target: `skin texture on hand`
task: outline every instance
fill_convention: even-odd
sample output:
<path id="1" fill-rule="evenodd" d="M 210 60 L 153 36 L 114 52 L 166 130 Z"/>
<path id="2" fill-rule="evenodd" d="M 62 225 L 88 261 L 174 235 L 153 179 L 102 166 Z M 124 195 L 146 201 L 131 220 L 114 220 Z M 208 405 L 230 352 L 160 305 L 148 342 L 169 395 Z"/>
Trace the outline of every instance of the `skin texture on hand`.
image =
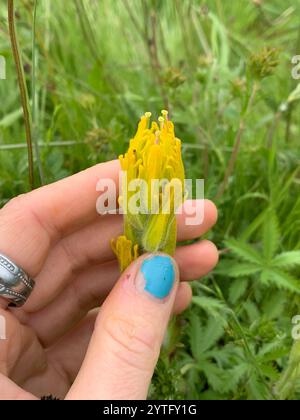
<path id="1" fill-rule="evenodd" d="M 212 270 L 218 260 L 218 253 L 215 246 L 209 241 L 200 241 L 190 245 L 177 247 L 173 264 L 177 276 L 169 295 L 163 303 L 149 297 L 147 291 L 138 287 L 144 256 L 138 260 L 119 278 L 118 265 L 110 246 L 110 240 L 122 233 L 122 217 L 117 215 L 99 216 L 96 211 L 97 190 L 96 185 L 100 177 L 118 180 L 119 162 L 113 161 L 93 167 L 71 177 L 14 199 L 0 210 L 0 250 L 26 271 L 36 282 L 36 286 L 27 303 L 20 309 L 7 308 L 7 302 L 0 298 L 0 314 L 6 321 L 6 340 L 0 340 L 0 399 L 35 399 L 50 393 L 60 398 L 94 399 L 145 398 L 158 355 L 162 339 L 171 313 L 179 313 L 187 307 L 191 298 L 191 290 L 188 281 L 200 278 Z M 204 220 L 201 225 L 189 226 L 185 224 L 185 213 L 178 216 L 178 241 L 196 239 L 208 231 L 217 221 L 217 210 L 212 202 L 204 200 Z M 148 285 L 152 291 L 158 289 L 151 281 Z M 147 338 L 142 334 L 146 326 L 149 332 Z M 191 201 L 185 204 L 187 209 L 194 206 Z M 141 349 L 144 358 L 140 358 Z"/>

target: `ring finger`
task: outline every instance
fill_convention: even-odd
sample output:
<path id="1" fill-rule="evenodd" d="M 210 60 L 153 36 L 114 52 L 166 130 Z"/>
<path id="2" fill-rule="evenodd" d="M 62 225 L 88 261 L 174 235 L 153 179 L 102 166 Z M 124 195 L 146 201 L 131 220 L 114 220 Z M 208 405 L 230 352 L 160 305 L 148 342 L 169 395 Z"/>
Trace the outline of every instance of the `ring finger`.
<path id="1" fill-rule="evenodd" d="M 112 288 L 119 276 L 119 272 L 116 260 L 102 265 L 94 266 L 87 270 L 81 272 L 52 303 L 43 309 L 28 316 L 26 322 L 34 328 L 40 340 L 47 348 L 85 317 L 92 308 L 99 307 Z M 197 279 L 205 275 L 213 269 L 218 260 L 218 252 L 214 244 L 208 241 L 203 241 L 198 243 L 177 248 L 175 258 L 179 265 L 181 280 L 186 281 Z"/>
<path id="2" fill-rule="evenodd" d="M 114 260 L 114 255 L 110 246 L 110 240 L 118 236 L 122 231 L 122 220 L 120 216 L 111 215 L 91 224 L 79 231 L 75 232 L 61 240 L 50 253 L 45 263 L 44 267 L 36 279 L 37 284 L 29 302 L 25 305 L 24 309 L 29 312 L 34 312 L 41 309 L 54 300 L 63 290 L 75 276 L 78 271 L 88 268 L 94 265 Z M 178 241 L 194 239 L 204 234 L 215 224 L 217 217 L 217 211 L 215 206 L 210 200 L 201 200 L 204 215 L 202 223 L 194 225 L 188 225 L 185 218 L 190 217 L 194 209 L 195 201 L 189 200 L 184 204 L 184 212 L 178 216 Z"/>

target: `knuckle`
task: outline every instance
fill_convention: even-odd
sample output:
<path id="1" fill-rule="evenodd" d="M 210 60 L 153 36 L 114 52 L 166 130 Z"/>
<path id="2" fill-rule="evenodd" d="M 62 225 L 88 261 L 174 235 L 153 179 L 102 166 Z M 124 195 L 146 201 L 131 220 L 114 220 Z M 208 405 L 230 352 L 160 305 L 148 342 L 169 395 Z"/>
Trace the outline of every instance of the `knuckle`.
<path id="1" fill-rule="evenodd" d="M 70 294 L 69 300 L 74 302 L 74 307 L 76 307 L 78 312 L 84 315 L 91 309 L 99 307 L 101 300 L 97 291 L 90 287 L 83 287 L 82 281 L 75 281 L 70 284 L 70 290 L 71 296 Z M 72 267 L 71 268 L 72 271 Z"/>
<path id="2" fill-rule="evenodd" d="M 80 268 L 81 267 L 80 260 L 79 256 L 74 252 L 74 248 L 71 244 L 69 240 L 69 238 L 64 238 L 60 243 L 60 247 L 63 254 L 64 254 L 65 260 L 67 263 L 72 272 L 73 272 Z"/>
<path id="3" fill-rule="evenodd" d="M 27 194 L 21 194 L 17 196 L 16 196 L 6 203 L 2 210 L 5 211 L 7 210 L 17 212 L 21 211 L 24 207 L 24 205 L 27 199 Z"/>
<path id="4" fill-rule="evenodd" d="M 15 197 L 10 200 L 0 211 L 0 228 L 2 232 L 5 232 L 12 229 L 16 224 L 20 224 L 25 227 L 26 218 L 24 215 L 24 211 L 26 208 L 26 195 L 24 194 Z"/>
<path id="5" fill-rule="evenodd" d="M 145 371 L 152 370 L 158 359 L 160 347 L 159 344 L 159 338 L 151 325 L 145 325 L 145 321 L 139 319 L 131 320 L 125 319 L 121 316 L 115 316 L 109 315 L 104 322 L 104 329 L 109 339 L 110 350 L 118 360 L 127 365 L 136 369 Z"/>
<path id="6" fill-rule="evenodd" d="M 23 223 L 26 222 L 26 224 L 32 223 L 33 225 L 38 226 L 41 230 L 47 234 L 50 240 L 51 240 L 60 234 L 55 229 L 52 224 L 40 216 L 38 211 L 36 211 L 33 201 L 36 191 L 32 191 L 27 193 L 18 195 L 10 200 L 2 209 L 0 214 L 4 217 L 8 218 L 9 220 L 16 219 Z M 49 217 L 50 222 L 52 217 Z"/>

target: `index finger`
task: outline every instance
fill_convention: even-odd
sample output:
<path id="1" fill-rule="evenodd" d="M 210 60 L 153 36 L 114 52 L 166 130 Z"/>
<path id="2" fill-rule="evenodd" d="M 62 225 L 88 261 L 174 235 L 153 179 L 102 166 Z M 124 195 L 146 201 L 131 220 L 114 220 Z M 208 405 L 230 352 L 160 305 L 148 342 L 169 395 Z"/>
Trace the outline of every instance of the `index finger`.
<path id="1" fill-rule="evenodd" d="M 115 160 L 107 163 L 102 163 L 55 183 L 38 189 L 14 199 L 0 210 L 0 252 L 5 254 L 26 271 L 31 277 L 35 277 L 40 271 L 52 244 L 62 237 L 87 224 L 97 217 L 96 201 L 99 194 L 96 190 L 97 181 L 102 178 L 108 178 L 114 180 L 118 186 L 119 161 Z"/>
<path id="2" fill-rule="evenodd" d="M 22 389 L 19 387 L 13 382 L 11 380 L 0 373 L 0 390 L 1 388 L 0 400 L 4 401 L 5 400 L 38 400 L 38 398 Z"/>

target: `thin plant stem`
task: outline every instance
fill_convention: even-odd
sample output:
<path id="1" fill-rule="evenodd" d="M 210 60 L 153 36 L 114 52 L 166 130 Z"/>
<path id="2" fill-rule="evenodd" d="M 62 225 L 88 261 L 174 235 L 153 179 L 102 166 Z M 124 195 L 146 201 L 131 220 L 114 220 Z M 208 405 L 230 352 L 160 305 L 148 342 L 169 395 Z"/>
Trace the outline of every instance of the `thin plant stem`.
<path id="1" fill-rule="evenodd" d="M 154 7 L 149 8 L 147 4 L 143 0 L 142 5 L 144 17 L 144 30 L 136 18 L 133 12 L 129 0 L 123 0 L 124 5 L 131 20 L 138 33 L 145 44 L 148 52 L 149 57 L 149 61 L 153 72 L 154 80 L 157 82 L 164 105 L 164 107 L 170 111 L 170 105 L 169 100 L 166 89 L 164 85 L 164 81 L 161 75 L 162 67 L 160 63 L 158 54 L 157 37 L 157 31 L 158 25 L 156 12 Z"/>
<path id="2" fill-rule="evenodd" d="M 291 130 L 292 119 L 294 107 L 294 103 L 290 103 L 289 106 L 287 113 L 286 122 L 285 136 L 285 140 L 286 144 L 288 142 L 290 138 Z"/>
<path id="3" fill-rule="evenodd" d="M 233 172 L 234 168 L 236 162 L 240 147 L 242 135 L 244 130 L 244 123 L 241 119 L 240 123 L 235 142 L 232 154 L 229 161 L 225 174 L 223 181 L 221 184 L 217 194 L 216 195 L 215 199 L 217 200 L 221 198 L 221 197 L 224 193 L 228 185 L 229 179 Z"/>
<path id="4" fill-rule="evenodd" d="M 87 43 L 87 45 L 94 59 L 99 66 L 108 82 L 108 85 L 112 88 L 111 91 L 118 91 L 118 87 L 116 81 L 111 74 L 104 71 L 103 61 L 101 56 L 98 51 L 99 50 L 95 36 L 94 31 L 92 26 L 88 15 L 86 9 L 82 0 L 75 0 L 75 5 L 80 24 L 81 29 Z"/>
<path id="5" fill-rule="evenodd" d="M 99 55 L 91 26 L 88 17 L 87 17 L 85 8 L 82 2 L 82 0 L 75 0 L 75 4 L 80 23 L 80 25 L 88 46 L 96 62 L 102 67 L 103 65 L 102 61 Z"/>
<path id="6" fill-rule="evenodd" d="M 300 341 L 296 340 L 293 345 L 290 355 L 290 357 L 287 368 L 283 372 L 275 388 L 276 393 L 278 396 L 279 400 L 285 400 L 289 398 L 289 395 L 292 395 L 294 390 L 296 386 L 297 381 L 300 377 Z"/>
<path id="7" fill-rule="evenodd" d="M 290 139 L 291 135 L 291 127 L 293 118 L 294 108 L 295 110 L 295 105 L 294 103 L 290 103 L 289 106 L 287 113 L 286 121 L 285 138 L 285 142 L 288 143 Z M 299 28 L 295 47 L 295 51 L 299 51 L 298 50 L 300 47 L 300 28 Z M 291 90 L 293 89 L 295 82 L 292 78 L 291 83 Z"/>
<path id="8" fill-rule="evenodd" d="M 190 65 L 192 58 L 193 54 L 190 48 L 191 44 L 188 37 L 186 27 L 184 22 L 183 21 L 184 16 L 184 12 L 182 8 L 182 2 L 179 0 L 175 0 L 175 8 L 180 27 L 183 42 L 183 46 L 185 50 L 185 54 L 187 58 L 187 64 Z"/>
<path id="9" fill-rule="evenodd" d="M 220 199 L 224 193 L 228 185 L 231 176 L 234 170 L 235 164 L 239 153 L 241 142 L 242 137 L 245 127 L 245 119 L 248 113 L 251 108 L 258 89 L 258 86 L 256 82 L 254 82 L 251 94 L 247 105 L 246 110 L 242 115 L 240 121 L 238 131 L 236 137 L 235 143 L 233 149 L 227 168 L 225 172 L 224 178 L 215 197 L 216 201 Z"/>
<path id="10" fill-rule="evenodd" d="M 281 117 L 282 117 L 282 112 L 279 110 L 278 110 L 275 115 L 272 122 L 267 134 L 267 148 L 270 149 L 271 149 L 273 145 L 273 141 L 275 133 L 277 127 Z"/>
<path id="11" fill-rule="evenodd" d="M 138 21 L 133 13 L 128 0 L 123 0 L 124 6 L 125 4 L 125 9 L 126 9 L 129 16 L 133 24 L 133 25 L 143 39 L 144 39 L 146 34 L 142 26 L 141 26 L 139 21 Z"/>
<path id="12" fill-rule="evenodd" d="M 83 141 L 79 141 L 71 140 L 69 141 L 52 141 L 48 143 L 49 142 L 39 142 L 38 144 L 39 148 L 43 148 L 62 147 L 82 145 L 83 145 L 87 144 Z M 0 145 L 0 151 L 13 150 L 23 149 L 27 147 L 24 143 L 13 143 L 15 144 L 10 144 Z"/>
<path id="13" fill-rule="evenodd" d="M 44 147 L 51 147 L 70 146 L 82 144 L 86 144 L 85 143 L 84 141 L 70 140 L 66 140 L 62 141 L 40 142 L 38 142 L 39 148 Z M 208 148 L 212 146 L 207 143 L 205 144 L 199 144 L 183 143 L 182 145 L 182 149 L 185 150 L 205 150 L 206 144 L 207 146 Z M 0 150 L 22 149 L 27 147 L 26 144 L 20 143 L 15 143 L 13 144 L 7 144 L 1 145 L 0 143 Z M 230 153 L 232 152 L 232 148 L 225 148 L 225 147 L 220 149 L 226 153 Z M 253 154 L 257 151 L 253 150 Z M 0 126 L 1 128 L 1 123 Z"/>
<path id="14" fill-rule="evenodd" d="M 28 156 L 29 180 L 30 188 L 34 190 L 34 172 L 33 151 L 32 142 L 31 121 L 29 101 L 28 97 L 28 93 L 25 80 L 24 72 L 16 34 L 15 26 L 14 7 L 14 0 L 8 0 L 8 17 L 9 33 L 16 69 L 19 88 L 23 112 L 24 117 L 26 140 L 27 144 Z"/>
<path id="15" fill-rule="evenodd" d="M 227 302 L 227 301 L 222 291 L 217 282 L 213 279 L 213 285 L 216 292 L 216 296 L 224 303 L 229 310 L 230 316 L 233 322 L 230 322 L 230 325 L 233 331 L 240 336 L 244 344 L 245 352 L 249 361 L 260 377 L 261 381 L 263 384 L 270 400 L 276 400 L 276 396 L 274 395 L 267 382 L 254 355 L 248 342 L 248 340 L 243 328 L 239 320 L 234 311 Z"/>
<path id="16" fill-rule="evenodd" d="M 146 44 L 148 51 L 149 55 L 149 59 L 154 77 L 154 79 L 157 83 L 159 87 L 161 96 L 164 104 L 164 107 L 170 111 L 170 107 L 168 98 L 167 94 L 161 74 L 162 67 L 159 60 L 157 42 L 157 17 L 155 9 L 152 5 L 149 9 L 149 6 L 144 2 L 142 2 L 144 16 L 145 36 L 144 40 Z"/>
<path id="17" fill-rule="evenodd" d="M 50 39 L 50 14 L 51 16 L 50 0 L 46 0 L 44 3 L 44 45 L 43 52 L 47 59 L 49 53 Z M 41 94 L 41 101 L 39 117 L 39 125 L 43 127 L 44 132 L 45 117 L 46 111 L 47 89 L 47 82 L 49 73 L 49 69 L 48 60 L 46 68 L 43 74 L 44 80 L 43 86 Z"/>
<path id="18" fill-rule="evenodd" d="M 170 106 L 168 96 L 161 75 L 161 66 L 158 55 L 157 40 L 157 17 L 156 12 L 153 8 L 150 12 L 150 17 L 152 33 L 148 43 L 149 48 L 149 52 L 152 65 L 154 74 L 156 75 L 157 82 L 160 88 L 162 98 L 164 103 L 164 107 L 170 111 Z"/>
<path id="19" fill-rule="evenodd" d="M 36 158 L 39 172 L 40 182 L 43 185 L 45 182 L 44 178 L 44 174 L 41 160 L 40 153 L 37 136 L 38 132 L 37 115 L 37 109 L 36 86 L 36 47 L 35 43 L 36 37 L 36 20 L 37 4 L 38 0 L 35 0 L 34 3 L 33 18 L 32 41 L 32 93 L 31 91 L 32 99 L 32 136 L 34 144 Z"/>
<path id="20" fill-rule="evenodd" d="M 168 66 L 170 67 L 172 66 L 172 62 L 170 54 L 168 50 L 167 44 L 166 40 L 163 26 L 160 18 L 158 16 L 158 28 L 160 36 L 160 40 L 162 51 L 163 52 Z"/>

